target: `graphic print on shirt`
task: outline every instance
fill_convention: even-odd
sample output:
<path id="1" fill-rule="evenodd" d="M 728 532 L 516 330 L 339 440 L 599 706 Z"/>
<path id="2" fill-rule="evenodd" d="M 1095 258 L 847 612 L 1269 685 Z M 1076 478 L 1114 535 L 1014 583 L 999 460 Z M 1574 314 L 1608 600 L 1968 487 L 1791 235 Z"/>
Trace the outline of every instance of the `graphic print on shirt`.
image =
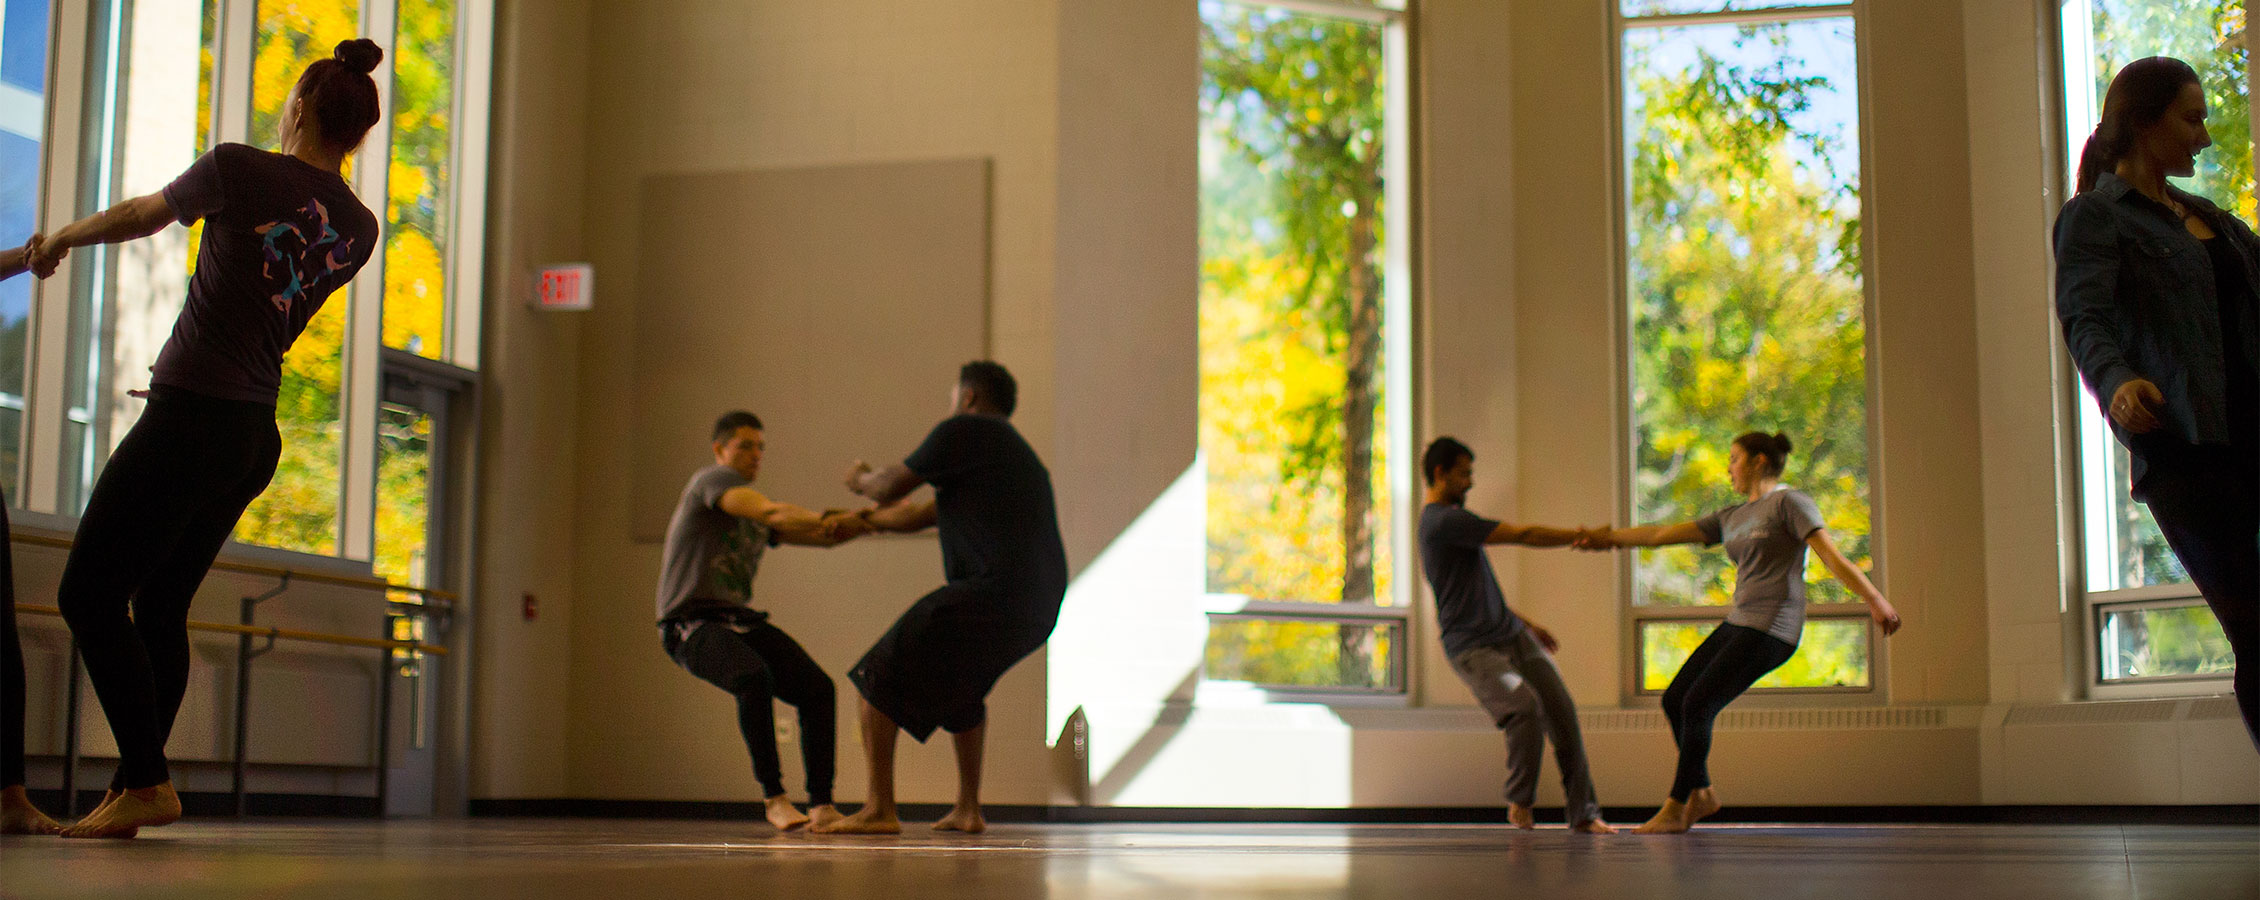
<path id="1" fill-rule="evenodd" d="M 741 602 L 751 602 L 755 562 L 763 548 L 765 538 L 759 526 L 744 520 L 738 520 L 735 525 L 723 533 L 720 549 L 710 561 L 710 573 L 714 586 L 729 594 L 729 598 Z"/>
<path id="2" fill-rule="evenodd" d="M 343 238 L 331 225 L 328 211 L 317 198 L 296 211 L 299 219 L 270 222 L 253 229 L 264 238 L 264 261 L 261 273 L 277 291 L 270 299 L 277 310 L 287 314 L 298 299 L 304 296 L 323 278 L 351 266 L 353 241 Z"/>

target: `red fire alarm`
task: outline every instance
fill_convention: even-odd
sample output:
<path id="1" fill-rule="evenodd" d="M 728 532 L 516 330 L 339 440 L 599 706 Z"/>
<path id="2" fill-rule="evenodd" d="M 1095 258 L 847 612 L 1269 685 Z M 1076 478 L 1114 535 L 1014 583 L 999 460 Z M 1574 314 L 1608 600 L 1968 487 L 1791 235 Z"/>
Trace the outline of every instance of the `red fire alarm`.
<path id="1" fill-rule="evenodd" d="M 589 310 L 593 303 L 593 266 L 586 263 L 573 263 L 540 267 L 535 274 L 534 307 L 546 310 Z"/>

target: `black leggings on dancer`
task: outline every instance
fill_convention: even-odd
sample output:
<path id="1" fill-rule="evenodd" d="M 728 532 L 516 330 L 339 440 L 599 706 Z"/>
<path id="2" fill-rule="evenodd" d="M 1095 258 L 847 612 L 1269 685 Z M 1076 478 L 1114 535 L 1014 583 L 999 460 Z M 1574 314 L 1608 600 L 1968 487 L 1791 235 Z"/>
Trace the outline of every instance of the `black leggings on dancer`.
<path id="1" fill-rule="evenodd" d="M 735 696 L 740 728 L 752 760 L 755 775 L 768 798 L 784 794 L 780 759 L 775 737 L 773 701 L 782 700 L 797 709 L 810 805 L 832 804 L 836 742 L 835 687 L 831 679 L 788 634 L 763 620 L 744 625 L 743 634 L 721 620 L 679 624 L 672 620 L 662 626 L 666 651 L 686 670 Z M 677 636 L 685 624 L 690 626 L 687 638 Z"/>
<path id="2" fill-rule="evenodd" d="M 2148 471 L 2142 486 L 2143 498 L 2172 550 L 2216 616 L 2227 637 L 2234 659 L 2232 685 L 2242 716 L 2255 747 L 2260 749 L 2260 452 L 2250 445 L 2229 448 L 2183 446 L 2147 452 Z"/>
<path id="3" fill-rule="evenodd" d="M 147 408 L 111 457 L 95 485 L 59 584 L 58 603 L 81 651 L 85 667 L 118 745 L 121 761 L 112 788 L 140 789 L 170 781 L 163 750 L 184 696 L 189 663 L 186 621 L 194 594 L 245 509 L 265 489 L 275 470 L 281 445 L 271 405 L 222 400 L 160 385 L 153 389 Z"/>
<path id="4" fill-rule="evenodd" d="M 1677 770 L 1669 797 L 1684 803 L 1694 790 L 1710 786 L 1707 763 L 1716 715 L 1763 676 L 1788 660 L 1795 653 L 1795 646 L 1755 629 L 1723 623 L 1707 637 L 1679 670 L 1663 695 L 1663 707 L 1679 751 Z"/>

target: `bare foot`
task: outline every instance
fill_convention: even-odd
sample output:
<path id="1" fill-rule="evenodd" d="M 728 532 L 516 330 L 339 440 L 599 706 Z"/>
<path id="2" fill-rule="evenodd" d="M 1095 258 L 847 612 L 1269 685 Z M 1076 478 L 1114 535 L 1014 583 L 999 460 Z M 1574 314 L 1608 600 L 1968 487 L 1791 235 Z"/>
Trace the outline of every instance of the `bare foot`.
<path id="1" fill-rule="evenodd" d="M 52 835 L 60 833 L 62 826 L 39 810 L 30 801 L 23 785 L 15 785 L 0 791 L 0 834 Z"/>
<path id="2" fill-rule="evenodd" d="M 1511 825 L 1518 829 L 1529 830 L 1535 828 L 1535 819 L 1533 810 L 1528 806 L 1510 801 L 1508 805 L 1508 818 Z"/>
<path id="3" fill-rule="evenodd" d="M 1588 821 L 1571 825 L 1570 830 L 1581 833 L 1592 834 L 1615 834 L 1619 830 L 1599 818 Z"/>
<path id="4" fill-rule="evenodd" d="M 169 781 L 149 788 L 127 790 L 86 818 L 62 830 L 61 835 L 68 838 L 129 838 L 134 836 L 140 827 L 155 827 L 172 823 L 182 816 L 179 797 Z"/>
<path id="5" fill-rule="evenodd" d="M 92 820 L 117 801 L 119 797 L 123 796 L 123 791 L 114 788 L 106 790 L 104 796 L 94 809 L 81 818 L 81 822 Z M 137 835 L 138 827 L 117 836 L 123 838 L 131 838 Z"/>
<path id="6" fill-rule="evenodd" d="M 1668 800 L 1649 821 L 1634 829 L 1635 834 L 1674 834 L 1683 833 L 1689 829 L 1688 809 L 1683 802 L 1676 800 Z"/>
<path id="7" fill-rule="evenodd" d="M 899 834 L 901 830 L 899 819 L 893 810 L 880 811 L 868 805 L 856 813 L 827 824 L 812 826 L 810 830 L 816 833 L 839 834 Z"/>
<path id="8" fill-rule="evenodd" d="M 1686 821 L 1690 828 L 1698 821 L 1717 812 L 1722 807 L 1713 788 L 1707 786 L 1693 791 L 1688 799 Z"/>
<path id="9" fill-rule="evenodd" d="M 978 806 L 968 807 L 959 806 L 954 808 L 944 817 L 933 824 L 932 829 L 936 831 L 954 831 L 969 834 L 978 834 L 985 831 L 986 824 Z"/>
<path id="10" fill-rule="evenodd" d="M 773 826 L 782 831 L 792 831 L 809 823 L 809 817 L 801 813 L 786 796 L 780 795 L 765 799 L 765 818 Z"/>
<path id="11" fill-rule="evenodd" d="M 832 804 L 823 804 L 810 807 L 807 813 L 809 817 L 809 829 L 814 832 L 822 832 L 829 826 L 835 825 L 847 817 L 836 809 Z"/>

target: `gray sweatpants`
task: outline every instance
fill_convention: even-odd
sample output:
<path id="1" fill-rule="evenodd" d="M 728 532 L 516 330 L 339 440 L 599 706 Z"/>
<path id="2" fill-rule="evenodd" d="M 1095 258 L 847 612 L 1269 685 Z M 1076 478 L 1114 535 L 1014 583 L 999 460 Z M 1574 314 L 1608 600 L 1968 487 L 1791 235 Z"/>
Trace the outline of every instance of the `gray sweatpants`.
<path id="1" fill-rule="evenodd" d="M 1527 630 L 1502 644 L 1475 647 L 1452 657 L 1451 666 L 1505 734 L 1507 749 L 1506 800 L 1525 806 L 1533 805 L 1546 740 L 1552 741 L 1563 780 L 1567 821 L 1573 826 L 1597 819 L 1601 813 L 1588 766 L 1575 706 L 1555 666 L 1533 634 Z"/>

